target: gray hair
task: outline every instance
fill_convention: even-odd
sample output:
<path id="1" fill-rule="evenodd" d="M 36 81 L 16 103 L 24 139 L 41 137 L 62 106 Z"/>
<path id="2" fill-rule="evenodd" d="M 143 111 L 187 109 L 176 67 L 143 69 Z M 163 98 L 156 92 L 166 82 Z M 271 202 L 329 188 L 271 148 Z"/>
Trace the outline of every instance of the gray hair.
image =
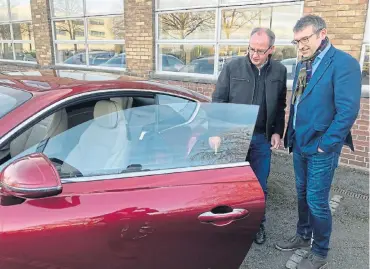
<path id="1" fill-rule="evenodd" d="M 251 37 L 255 34 L 265 33 L 268 37 L 269 39 L 269 45 L 272 46 L 274 45 L 275 41 L 275 35 L 273 31 L 268 28 L 258 27 L 256 28 L 254 28 L 251 33 Z"/>
<path id="2" fill-rule="evenodd" d="M 313 26 L 315 32 L 316 32 L 323 29 L 327 27 L 326 24 L 325 20 L 319 16 L 315 15 L 306 15 L 299 19 L 293 29 L 294 34 L 295 33 L 301 31 L 305 28 L 309 26 Z"/>

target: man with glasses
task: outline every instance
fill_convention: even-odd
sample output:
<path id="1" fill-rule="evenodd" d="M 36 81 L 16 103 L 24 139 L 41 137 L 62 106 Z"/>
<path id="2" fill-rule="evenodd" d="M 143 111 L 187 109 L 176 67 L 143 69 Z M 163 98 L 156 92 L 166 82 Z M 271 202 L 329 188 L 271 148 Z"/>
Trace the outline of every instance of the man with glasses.
<path id="1" fill-rule="evenodd" d="M 259 111 L 254 132 L 248 153 L 246 158 L 250 163 L 253 170 L 257 177 L 267 199 L 267 181 L 270 171 L 271 153 L 271 149 L 279 149 L 285 125 L 286 91 L 287 70 L 284 65 L 270 58 L 274 50 L 275 35 L 270 29 L 262 28 L 257 28 L 252 30 L 247 56 L 236 57 L 224 66 L 216 84 L 216 88 L 212 97 L 213 102 L 244 104 L 253 104 L 259 106 Z M 255 241 L 258 244 L 262 244 L 266 241 L 265 222 L 266 218 L 264 217 L 260 226 L 260 229 L 256 236 Z M 221 144 L 221 137 L 210 137 L 209 141 L 210 147 L 217 151 Z"/>
<path id="2" fill-rule="evenodd" d="M 329 203 L 329 194 L 334 174 L 343 145 L 347 145 L 354 151 L 350 130 L 357 117 L 360 108 L 361 88 L 361 74 L 359 62 L 348 54 L 333 47 L 327 36 L 326 23 L 320 16 L 308 15 L 298 20 L 294 28 L 294 43 L 298 46 L 300 57 L 294 81 L 288 126 L 285 138 L 285 145 L 293 155 L 298 201 L 298 220 L 296 234 L 288 240 L 276 244 L 276 248 L 283 251 L 289 251 L 304 248 L 311 248 L 309 254 L 298 264 L 298 269 L 320 269 L 327 268 L 327 258 L 332 227 L 332 218 Z M 310 241 L 313 236 L 312 247 Z"/>

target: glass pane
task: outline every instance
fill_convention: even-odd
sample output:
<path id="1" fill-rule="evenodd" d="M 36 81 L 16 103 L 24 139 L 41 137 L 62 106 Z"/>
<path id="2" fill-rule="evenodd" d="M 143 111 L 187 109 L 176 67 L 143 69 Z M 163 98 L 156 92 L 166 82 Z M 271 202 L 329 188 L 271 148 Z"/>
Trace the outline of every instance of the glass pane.
<path id="1" fill-rule="evenodd" d="M 58 17 L 83 16 L 83 0 L 53 0 L 53 16 Z"/>
<path id="2" fill-rule="evenodd" d="M 93 40 L 117 40 L 124 39 L 124 16 L 116 16 L 118 17 L 99 18 L 101 17 L 95 18 L 89 18 L 88 23 L 88 39 Z"/>
<path id="3" fill-rule="evenodd" d="M 210 74 L 214 74 L 214 58 L 215 50 L 214 46 L 208 45 L 171 45 L 163 44 L 159 46 L 160 57 L 158 59 L 160 71 L 182 72 L 189 73 Z"/>
<path id="4" fill-rule="evenodd" d="M 16 60 L 23 61 L 33 62 L 37 62 L 36 59 L 36 54 L 35 47 L 33 43 L 28 43 L 30 44 L 23 43 L 25 44 L 14 44 L 15 50 L 15 56 Z"/>
<path id="5" fill-rule="evenodd" d="M 119 14 L 124 12 L 124 0 L 104 0 L 104 3 L 100 0 L 86 0 L 86 11 L 88 15 L 95 14 Z"/>
<path id="6" fill-rule="evenodd" d="M 12 21 L 13 20 L 32 20 L 31 11 L 30 0 L 10 0 Z"/>
<path id="7" fill-rule="evenodd" d="M 272 58 L 281 62 L 287 69 L 287 79 L 294 79 L 295 69 L 296 65 L 297 51 L 295 46 L 287 45 L 285 46 L 275 46 L 275 52 L 272 57 Z"/>
<path id="8" fill-rule="evenodd" d="M 201 12 L 189 12 L 167 13 L 159 14 L 159 38 L 162 39 L 215 39 L 215 11 L 203 11 Z"/>
<path id="9" fill-rule="evenodd" d="M 124 56 L 123 54 L 125 51 L 124 45 L 120 44 L 90 44 L 89 47 L 89 65 L 92 66 L 97 66 L 102 65 L 106 67 L 112 65 L 117 65 L 117 61 L 122 61 Z M 125 67 L 123 64 L 122 65 L 114 66 L 115 67 L 121 67 L 121 68 Z M 110 60 L 112 60 L 108 63 L 106 63 Z"/>
<path id="10" fill-rule="evenodd" d="M 365 51 L 364 60 L 362 68 L 362 85 L 369 85 L 369 63 L 370 51 L 370 47 L 369 45 L 365 45 Z"/>
<path id="11" fill-rule="evenodd" d="M 0 25 L 0 40 L 11 40 L 11 38 L 10 25 L 8 24 L 2 24 L 4 25 Z"/>
<path id="12" fill-rule="evenodd" d="M 180 1 L 168 0 L 158 0 L 157 3 L 157 8 L 162 9 L 182 8 L 191 7 L 199 7 L 214 6 L 218 4 L 218 0 L 184 0 Z"/>
<path id="13" fill-rule="evenodd" d="M 13 23 L 12 26 L 13 26 L 13 30 L 14 40 L 33 40 L 33 30 L 32 23 L 30 22 L 28 23 Z"/>
<path id="14" fill-rule="evenodd" d="M 220 45 L 219 56 L 219 63 L 218 70 L 220 73 L 225 63 L 229 62 L 232 58 L 240 56 L 245 56 L 247 53 L 248 45 L 241 46 L 235 45 L 222 45 L 221 47 Z"/>
<path id="15" fill-rule="evenodd" d="M 84 34 L 84 21 L 82 20 L 67 20 L 63 21 L 58 21 L 54 22 L 55 36 L 56 40 L 83 40 L 85 39 Z"/>
<path id="16" fill-rule="evenodd" d="M 8 9 L 7 0 L 0 0 L 0 21 L 7 21 L 9 20 L 9 16 Z"/>
<path id="17" fill-rule="evenodd" d="M 85 45 L 77 44 L 57 44 L 56 53 L 56 57 L 57 63 L 62 64 L 86 65 L 86 56 Z"/>
<path id="18" fill-rule="evenodd" d="M 249 39 L 252 29 L 256 27 L 270 27 L 271 15 L 271 7 L 265 8 L 254 8 L 242 9 L 238 8 L 225 10 L 222 10 L 221 18 L 222 26 L 221 39 Z"/>
<path id="19" fill-rule="evenodd" d="M 13 60 L 13 48 L 11 43 L 0 43 L 0 59 L 4 59 Z"/>
<path id="20" fill-rule="evenodd" d="M 272 30 L 275 34 L 277 39 L 285 39 L 292 40 L 293 38 L 293 29 L 297 21 L 300 17 L 301 12 L 300 14 L 301 6 L 299 5 L 291 5 L 287 6 L 281 6 L 273 7 L 272 24 Z"/>

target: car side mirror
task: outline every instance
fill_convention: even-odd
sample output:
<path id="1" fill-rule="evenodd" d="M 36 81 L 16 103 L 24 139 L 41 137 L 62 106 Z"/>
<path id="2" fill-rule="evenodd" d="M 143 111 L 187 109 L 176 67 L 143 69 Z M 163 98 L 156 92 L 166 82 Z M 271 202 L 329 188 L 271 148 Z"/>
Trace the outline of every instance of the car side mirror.
<path id="1" fill-rule="evenodd" d="M 0 194 L 6 196 L 12 196 L 20 198 L 43 198 L 57 195 L 62 192 L 62 184 L 58 173 L 56 169 L 49 159 L 43 153 L 34 153 L 14 161 L 3 169 L 0 174 Z"/>

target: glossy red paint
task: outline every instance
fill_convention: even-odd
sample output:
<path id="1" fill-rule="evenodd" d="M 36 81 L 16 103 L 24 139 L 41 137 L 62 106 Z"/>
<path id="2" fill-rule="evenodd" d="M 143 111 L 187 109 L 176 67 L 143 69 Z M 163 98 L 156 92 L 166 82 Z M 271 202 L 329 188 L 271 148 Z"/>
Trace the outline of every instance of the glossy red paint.
<path id="1" fill-rule="evenodd" d="M 62 192 L 62 185 L 57 171 L 49 159 L 43 153 L 35 153 L 16 160 L 3 169 L 0 175 L 0 183 L 2 187 L 1 192 L 5 195 L 23 198 L 37 198 L 56 195 Z"/>
<path id="2" fill-rule="evenodd" d="M 50 266 L 73 269 L 82 268 L 96 269 L 107 268 L 142 268 L 173 268 L 186 269 L 190 268 L 235 269 L 239 268 L 251 244 L 264 210 L 263 193 L 250 167 L 243 167 L 201 171 L 133 178 L 64 184 L 63 193 L 59 196 L 36 200 L 27 200 L 20 205 L 1 208 L 1 215 L 7 217 L 3 218 L 3 233 L 0 244 L 2 249 L 0 257 L 12 259 L 13 264 L 23 264 L 16 268 L 28 268 L 33 269 L 32 264 L 41 263 Z M 202 214 L 213 210 L 220 206 L 248 210 L 248 215 L 222 227 L 202 223 L 198 218 Z M 21 213 L 27 221 L 19 221 Z"/>

